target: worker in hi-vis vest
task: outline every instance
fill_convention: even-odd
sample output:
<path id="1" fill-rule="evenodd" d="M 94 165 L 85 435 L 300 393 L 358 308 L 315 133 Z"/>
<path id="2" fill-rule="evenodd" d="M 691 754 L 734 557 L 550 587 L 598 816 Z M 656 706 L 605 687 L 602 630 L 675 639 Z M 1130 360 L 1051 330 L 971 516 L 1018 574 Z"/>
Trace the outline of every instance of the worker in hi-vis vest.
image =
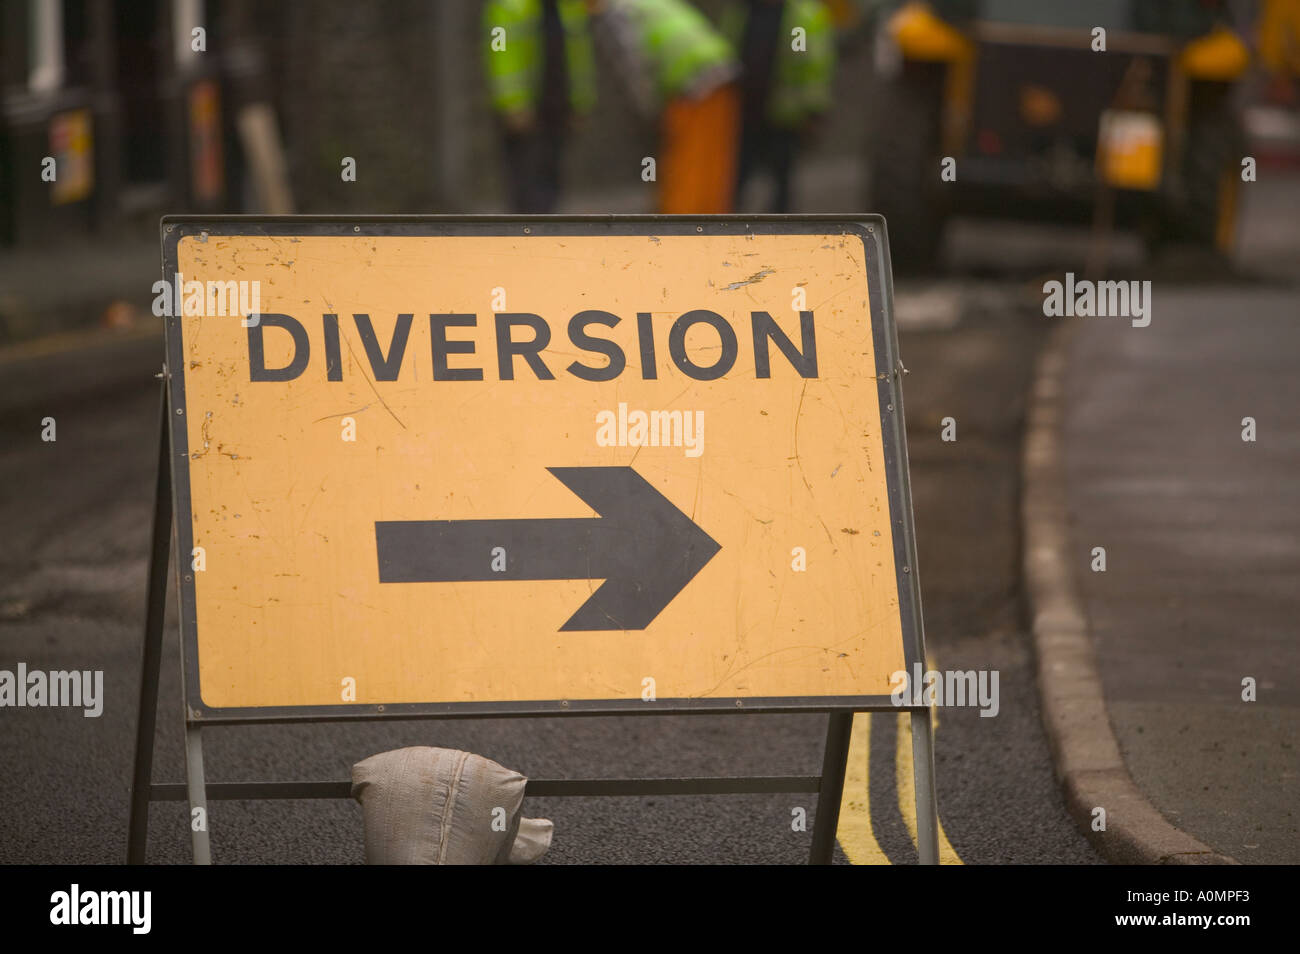
<path id="1" fill-rule="evenodd" d="M 701 12 L 685 0 L 587 0 L 592 32 L 605 65 L 612 69 L 628 88 L 632 100 L 646 116 L 658 119 L 660 131 L 659 155 L 654 158 L 655 179 L 659 188 L 659 212 L 674 214 L 731 212 L 734 193 L 736 148 L 739 129 L 739 66 L 727 41 Z"/>
<path id="2" fill-rule="evenodd" d="M 564 145 L 573 126 L 590 112 L 595 102 L 594 59 L 584 0 L 486 0 L 482 23 L 486 40 L 485 62 L 492 104 L 500 122 L 511 207 L 515 213 L 552 213 L 558 201 Z"/>
<path id="3" fill-rule="evenodd" d="M 835 38 L 828 10 L 820 0 L 735 0 L 723 11 L 722 28 L 735 47 L 743 69 L 741 92 L 741 129 L 736 190 L 737 205 L 746 182 L 760 169 L 767 169 L 776 181 L 770 212 L 790 212 L 792 171 L 801 144 L 810 138 L 831 104 L 831 83 L 835 60 Z"/>

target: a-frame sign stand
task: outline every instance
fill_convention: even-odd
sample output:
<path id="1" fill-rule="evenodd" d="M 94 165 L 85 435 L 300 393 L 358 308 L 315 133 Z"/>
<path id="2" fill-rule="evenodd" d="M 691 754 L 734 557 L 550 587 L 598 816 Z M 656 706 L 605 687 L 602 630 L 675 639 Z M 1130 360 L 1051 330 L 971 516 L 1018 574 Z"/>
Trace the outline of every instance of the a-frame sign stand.
<path id="1" fill-rule="evenodd" d="M 202 725 L 192 720 L 186 707 L 185 728 L 186 783 L 155 783 L 152 778 L 156 721 L 172 533 L 172 511 L 169 449 L 169 405 L 164 371 L 163 378 L 159 463 L 153 522 L 130 813 L 128 864 L 146 863 L 150 803 L 154 801 L 189 801 L 194 864 L 211 863 L 208 800 L 351 798 L 351 781 L 242 782 L 206 783 L 201 742 Z M 827 714 L 827 731 L 820 776 L 776 776 L 594 779 L 529 779 L 525 788 L 528 796 L 601 796 L 817 793 L 809 864 L 830 864 L 833 856 L 854 712 L 835 711 Z M 910 709 L 918 827 L 917 836 L 919 860 L 923 864 L 938 864 L 938 841 L 930 708 L 902 707 Z"/>
<path id="2" fill-rule="evenodd" d="M 128 863 L 143 864 L 146 860 L 150 804 L 155 801 L 189 801 L 194 863 L 211 863 L 208 800 L 313 799 L 351 797 L 351 781 L 206 782 L 203 763 L 202 730 L 208 726 L 305 721 L 300 717 L 278 715 L 225 717 L 189 705 L 184 668 L 198 663 L 181 652 L 186 769 L 186 783 L 157 783 L 153 781 L 154 744 L 168 585 L 167 572 L 176 529 L 173 469 L 187 465 L 185 451 L 175 451 L 173 417 L 185 411 L 173 405 L 169 367 L 162 370 L 158 467 L 149 570 L 129 826 Z M 807 706 L 792 711 L 825 711 L 827 723 L 822 769 L 819 775 L 565 779 L 528 779 L 525 794 L 534 797 L 815 793 L 818 797 L 808 863 L 827 864 L 832 862 L 854 711 L 910 712 L 916 802 L 918 857 L 922 864 L 938 864 L 938 831 L 930 707 L 926 706 L 856 706 L 852 708 Z M 447 718 L 443 714 L 393 712 L 377 715 L 372 709 L 354 718 L 407 720 Z M 909 562 L 915 566 L 914 542 L 910 539 L 910 501 L 907 516 Z M 756 707 L 736 710 L 753 714 L 789 710 Z M 177 583 L 185 574 L 184 554 L 178 552 Z M 612 713 L 577 711 L 567 712 L 566 717 Z M 901 392 L 894 398 L 901 418 Z M 474 717 L 473 713 L 456 713 L 455 718 Z M 841 221 L 845 217 L 821 217 L 827 221 Z M 654 709 L 643 716 L 665 713 Z M 699 714 L 719 714 L 716 708 Z"/>

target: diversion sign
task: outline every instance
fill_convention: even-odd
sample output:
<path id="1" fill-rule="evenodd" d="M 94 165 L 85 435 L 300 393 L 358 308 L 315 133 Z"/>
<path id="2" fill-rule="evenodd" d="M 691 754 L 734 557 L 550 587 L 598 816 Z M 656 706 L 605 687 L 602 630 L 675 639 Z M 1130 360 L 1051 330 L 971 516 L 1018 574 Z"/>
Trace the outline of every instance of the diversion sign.
<path id="1" fill-rule="evenodd" d="M 894 673 L 920 661 L 920 616 L 883 222 L 878 218 L 313 219 L 165 218 L 164 264 L 175 316 L 166 319 L 186 703 L 197 718 L 228 719 L 655 710 L 888 708 Z"/>

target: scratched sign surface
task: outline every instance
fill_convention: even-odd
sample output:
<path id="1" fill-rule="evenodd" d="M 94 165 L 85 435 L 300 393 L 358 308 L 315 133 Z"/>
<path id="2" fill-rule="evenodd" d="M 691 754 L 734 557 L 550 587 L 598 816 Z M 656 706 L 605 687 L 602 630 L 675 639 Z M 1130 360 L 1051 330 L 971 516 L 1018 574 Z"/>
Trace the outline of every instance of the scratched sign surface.
<path id="1" fill-rule="evenodd" d="M 524 711 L 573 708 L 841 705 L 889 697 L 892 674 L 914 659 L 905 546 L 906 464 L 897 445 L 886 351 L 892 333 L 869 281 L 878 250 L 864 225 L 818 222 L 743 225 L 587 224 L 437 224 L 393 226 L 182 220 L 163 241 L 178 299 L 202 289 L 168 326 L 176 496 L 182 554 L 181 610 L 190 705 L 201 710 Z"/>

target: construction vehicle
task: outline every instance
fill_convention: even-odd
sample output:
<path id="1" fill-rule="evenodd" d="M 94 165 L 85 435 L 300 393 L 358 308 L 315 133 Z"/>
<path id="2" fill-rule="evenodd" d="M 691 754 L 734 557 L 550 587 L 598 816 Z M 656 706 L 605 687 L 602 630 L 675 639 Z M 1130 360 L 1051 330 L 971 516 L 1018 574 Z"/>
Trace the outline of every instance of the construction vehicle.
<path id="1" fill-rule="evenodd" d="M 1242 168 L 1242 137 L 1231 91 L 1250 64 L 1249 48 L 1227 25 L 1224 9 L 1212 0 L 1096 0 L 935 0 L 906 3 L 879 16 L 874 58 L 880 80 L 870 136 L 867 207 L 885 214 L 895 263 L 905 268 L 929 268 L 937 255 L 945 220 L 953 213 L 1091 223 L 1103 211 L 1108 225 L 1137 228 L 1152 246 L 1172 240 L 1191 243 L 1224 255 L 1231 253 Z"/>

